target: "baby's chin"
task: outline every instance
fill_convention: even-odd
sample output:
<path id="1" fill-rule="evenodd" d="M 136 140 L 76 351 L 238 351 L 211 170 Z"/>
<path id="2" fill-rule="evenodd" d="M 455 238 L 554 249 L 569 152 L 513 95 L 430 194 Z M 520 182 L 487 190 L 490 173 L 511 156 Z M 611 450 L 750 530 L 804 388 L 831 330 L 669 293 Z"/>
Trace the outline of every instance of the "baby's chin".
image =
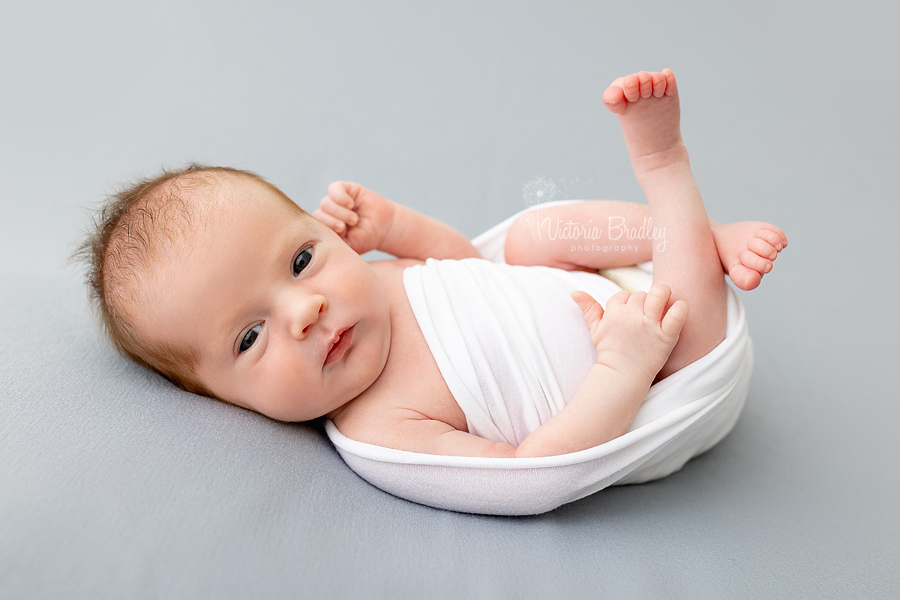
<path id="1" fill-rule="evenodd" d="M 235 404 L 241 407 L 276 421 L 283 423 L 293 423 L 310 421 L 322 416 L 315 413 L 305 414 L 299 411 L 287 410 L 276 410 L 264 408 L 257 408 L 247 405 L 241 405 Z"/>
<path id="2" fill-rule="evenodd" d="M 381 370 L 368 382 L 362 383 L 358 389 L 346 390 L 337 398 L 312 402 L 307 397 L 301 398 L 295 398 L 280 402 L 274 402 L 264 399 L 246 402 L 234 401 L 229 403 L 262 415 L 273 420 L 284 423 L 294 423 L 312 421 L 322 417 L 332 418 L 332 416 L 340 413 L 376 381 L 381 372 Z"/>
<path id="3" fill-rule="evenodd" d="M 374 367 L 369 371 L 368 376 L 364 378 L 356 388 L 351 389 L 347 395 L 342 399 L 340 405 L 325 413 L 318 416 L 325 416 L 333 420 L 357 399 L 373 386 L 381 376 L 387 364 L 391 346 L 391 331 L 389 315 L 385 320 L 381 338 L 382 342 L 381 347 L 377 349 L 376 360 L 370 362 Z"/>

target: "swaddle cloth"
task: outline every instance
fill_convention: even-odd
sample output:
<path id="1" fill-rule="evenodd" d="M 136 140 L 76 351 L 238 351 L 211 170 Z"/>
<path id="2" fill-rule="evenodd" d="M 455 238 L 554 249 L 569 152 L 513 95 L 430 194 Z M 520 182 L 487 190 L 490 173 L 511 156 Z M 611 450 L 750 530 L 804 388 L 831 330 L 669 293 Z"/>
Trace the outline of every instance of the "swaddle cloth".
<path id="1" fill-rule="evenodd" d="M 599 446 L 566 455 L 530 458 L 492 458 L 439 456 L 389 449 L 348 439 L 328 420 L 325 430 L 347 464 L 367 481 L 390 493 L 422 504 L 464 512 L 513 515 L 542 513 L 612 485 L 644 482 L 676 472 L 691 458 L 709 449 L 731 430 L 744 404 L 752 368 L 752 348 L 742 307 L 735 293 L 729 289 L 726 339 L 709 354 L 651 387 L 627 434 Z M 587 291 L 602 305 L 621 288 L 608 279 L 588 273 L 490 263 L 484 260 L 440 261 L 432 260 L 404 271 L 404 282 L 413 311 L 444 379 L 465 414 L 470 432 L 488 439 L 518 445 L 531 432 L 562 409 L 578 389 L 597 356 L 585 322 L 569 292 L 577 289 Z M 516 215 L 472 241 L 486 258 L 502 261 L 502 239 Z M 650 276 L 636 268 L 607 274 L 632 290 L 649 288 Z"/>
<path id="2" fill-rule="evenodd" d="M 465 414 L 469 432 L 492 441 L 520 445 L 529 434 L 562 410 L 575 395 L 596 360 L 596 351 L 581 310 L 568 294 L 576 290 L 586 291 L 603 305 L 622 288 L 599 275 L 538 266 L 511 266 L 481 259 L 443 260 L 428 259 L 425 264 L 405 269 L 403 278 L 410 305 L 447 386 Z"/>

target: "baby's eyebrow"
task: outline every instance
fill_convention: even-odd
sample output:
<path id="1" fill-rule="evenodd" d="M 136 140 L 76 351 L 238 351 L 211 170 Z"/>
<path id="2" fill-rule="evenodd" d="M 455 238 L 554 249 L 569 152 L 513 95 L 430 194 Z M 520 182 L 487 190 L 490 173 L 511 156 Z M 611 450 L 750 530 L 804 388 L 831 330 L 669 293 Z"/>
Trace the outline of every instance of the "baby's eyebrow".
<path id="1" fill-rule="evenodd" d="M 224 321 L 217 339 L 215 350 L 217 353 L 222 347 L 227 350 L 229 355 L 233 354 L 236 341 L 236 337 L 245 325 L 243 322 L 244 316 L 248 311 L 241 309 L 235 311 L 233 317 Z M 250 324 L 249 320 L 246 325 Z"/>
<path id="2" fill-rule="evenodd" d="M 304 221 L 301 226 L 301 230 L 292 235 L 288 236 L 280 247 L 276 260 L 280 260 L 282 256 L 289 255 L 288 260 L 293 259 L 293 253 L 298 249 L 312 237 L 311 226 Z"/>

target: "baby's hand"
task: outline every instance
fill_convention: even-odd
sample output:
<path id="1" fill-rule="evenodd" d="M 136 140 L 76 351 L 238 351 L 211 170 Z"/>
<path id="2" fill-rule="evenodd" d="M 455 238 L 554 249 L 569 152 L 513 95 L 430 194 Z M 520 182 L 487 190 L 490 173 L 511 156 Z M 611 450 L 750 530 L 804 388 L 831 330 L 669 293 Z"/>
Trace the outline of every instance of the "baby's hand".
<path id="1" fill-rule="evenodd" d="M 620 372 L 630 373 L 637 369 L 639 373 L 653 381 L 664 365 L 677 341 L 688 314 L 688 304 L 683 300 L 678 300 L 666 311 L 666 305 L 672 295 L 669 286 L 658 284 L 652 286 L 649 293 L 621 291 L 609 299 L 605 310 L 587 293 L 579 291 L 573 292 L 571 296 L 583 311 L 583 315 L 589 326 L 592 340 L 597 350 L 597 362 Z"/>
<path id="2" fill-rule="evenodd" d="M 314 217 L 337 233 L 355 252 L 361 254 L 381 247 L 391 228 L 396 211 L 396 205 L 382 196 L 355 183 L 339 181 L 328 185 L 328 194 L 320 201 L 320 208 L 313 212 Z"/>

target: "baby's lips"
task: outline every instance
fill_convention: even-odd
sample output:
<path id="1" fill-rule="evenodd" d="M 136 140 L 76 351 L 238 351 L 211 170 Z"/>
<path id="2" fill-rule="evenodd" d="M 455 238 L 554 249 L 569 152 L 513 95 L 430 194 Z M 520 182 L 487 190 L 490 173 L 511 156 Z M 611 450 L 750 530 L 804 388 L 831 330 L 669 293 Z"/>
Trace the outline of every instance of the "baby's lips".
<path id="1" fill-rule="evenodd" d="M 329 337 L 329 344 L 327 345 L 325 359 L 323 363 L 323 367 L 342 358 L 346 353 L 352 340 L 354 326 L 350 326 L 342 329 Z"/>

